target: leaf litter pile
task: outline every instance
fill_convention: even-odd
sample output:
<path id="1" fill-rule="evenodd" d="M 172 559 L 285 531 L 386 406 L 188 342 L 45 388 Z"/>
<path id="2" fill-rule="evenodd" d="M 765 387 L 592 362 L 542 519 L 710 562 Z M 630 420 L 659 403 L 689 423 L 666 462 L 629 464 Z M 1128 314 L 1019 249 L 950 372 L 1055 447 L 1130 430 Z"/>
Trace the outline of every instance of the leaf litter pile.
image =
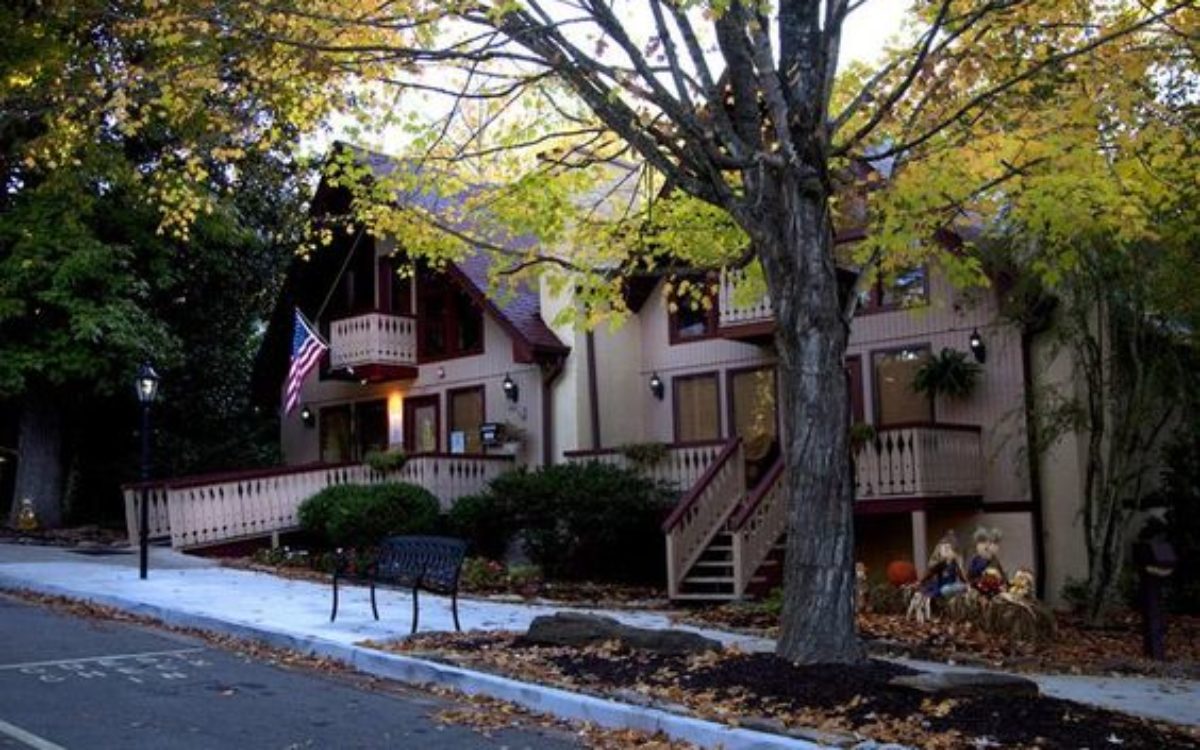
<path id="1" fill-rule="evenodd" d="M 805 737 L 822 743 L 850 746 L 867 739 L 925 748 L 992 747 L 1097 748 L 1200 748 L 1200 732 L 1049 697 L 932 696 L 887 684 L 890 678 L 915 672 L 905 667 L 873 659 L 861 667 L 793 666 L 770 655 L 729 650 L 682 657 L 630 650 L 612 642 L 584 648 L 535 646 L 516 633 L 425 634 L 394 642 L 363 644 L 391 651 L 630 702 L 693 715 L 732 725 Z"/>
<path id="2" fill-rule="evenodd" d="M 938 620 L 920 624 L 896 614 L 864 613 L 858 614 L 858 629 L 874 655 L 898 656 L 1020 671 L 1105 675 L 1130 674 L 1191 679 L 1200 679 L 1200 616 L 1172 615 L 1168 617 L 1167 651 L 1170 661 L 1158 662 L 1143 658 L 1139 615 L 1127 612 L 1116 617 L 1109 628 L 1086 628 L 1075 618 L 1063 614 L 1059 617 L 1056 639 L 1046 642 L 1021 641 L 1000 637 L 980 630 L 971 623 Z M 678 622 L 773 637 L 778 632 L 778 614 L 770 613 L 757 604 L 734 603 L 715 607 L 697 608 L 675 618 Z"/>

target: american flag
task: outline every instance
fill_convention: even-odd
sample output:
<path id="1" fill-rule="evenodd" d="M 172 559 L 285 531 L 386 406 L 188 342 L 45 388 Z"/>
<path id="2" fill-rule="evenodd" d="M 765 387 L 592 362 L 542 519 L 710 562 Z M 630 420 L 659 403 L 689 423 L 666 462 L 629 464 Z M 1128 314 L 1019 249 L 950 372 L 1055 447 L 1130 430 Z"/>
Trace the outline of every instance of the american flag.
<path id="1" fill-rule="evenodd" d="M 319 362 L 328 346 L 313 329 L 297 308 L 295 312 L 290 366 L 288 375 L 284 409 L 285 417 L 299 404 L 301 387 L 306 376 Z"/>

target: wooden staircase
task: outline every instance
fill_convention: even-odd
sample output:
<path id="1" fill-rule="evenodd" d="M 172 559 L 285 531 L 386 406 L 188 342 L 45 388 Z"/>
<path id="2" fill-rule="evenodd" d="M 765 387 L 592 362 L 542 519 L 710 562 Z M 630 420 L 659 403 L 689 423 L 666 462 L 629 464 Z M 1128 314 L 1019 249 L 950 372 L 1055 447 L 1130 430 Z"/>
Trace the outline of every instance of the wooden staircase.
<path id="1" fill-rule="evenodd" d="M 671 599 L 704 601 L 735 600 L 754 594 L 764 594 L 781 580 L 783 552 L 781 543 L 786 525 L 786 504 L 782 495 L 783 463 L 777 462 L 753 491 L 745 491 L 744 464 L 741 442 L 735 438 L 691 488 L 664 525 L 667 541 L 669 594 Z"/>

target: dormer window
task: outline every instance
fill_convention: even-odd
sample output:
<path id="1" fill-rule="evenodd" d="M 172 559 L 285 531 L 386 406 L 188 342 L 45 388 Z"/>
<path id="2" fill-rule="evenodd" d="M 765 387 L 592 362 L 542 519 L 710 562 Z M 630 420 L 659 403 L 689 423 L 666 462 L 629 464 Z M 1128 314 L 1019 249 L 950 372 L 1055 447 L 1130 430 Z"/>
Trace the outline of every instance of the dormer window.
<path id="1" fill-rule="evenodd" d="M 483 353 L 483 312 L 471 297 L 444 274 L 422 271 L 417 284 L 419 345 L 419 356 L 422 361 L 452 358 Z"/>

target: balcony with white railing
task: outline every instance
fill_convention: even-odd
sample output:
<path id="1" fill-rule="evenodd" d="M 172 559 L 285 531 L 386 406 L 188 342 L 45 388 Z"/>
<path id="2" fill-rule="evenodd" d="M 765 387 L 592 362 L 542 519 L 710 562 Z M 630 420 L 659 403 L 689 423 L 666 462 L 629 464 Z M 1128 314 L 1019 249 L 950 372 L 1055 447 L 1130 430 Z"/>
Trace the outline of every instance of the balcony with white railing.
<path id="1" fill-rule="evenodd" d="M 855 488 L 857 500 L 952 497 L 961 498 L 981 498 L 984 490 L 984 466 L 981 427 L 972 425 L 942 424 L 913 424 L 893 426 L 883 429 L 857 449 L 854 455 Z"/>
<path id="2" fill-rule="evenodd" d="M 414 317 L 379 313 L 368 313 L 333 321 L 330 325 L 330 367 L 334 370 L 343 370 L 349 368 L 415 368 L 411 374 L 415 376 L 417 361 L 417 321 Z"/>
<path id="3" fill-rule="evenodd" d="M 764 291 L 760 294 L 747 294 L 750 290 L 744 290 L 738 287 L 744 283 L 743 272 L 734 270 L 722 272 L 718 293 L 718 306 L 719 310 L 718 325 L 721 334 L 733 338 L 745 338 L 740 334 L 746 334 L 751 337 L 761 336 L 770 332 L 774 324 L 774 312 L 769 295 Z"/>

